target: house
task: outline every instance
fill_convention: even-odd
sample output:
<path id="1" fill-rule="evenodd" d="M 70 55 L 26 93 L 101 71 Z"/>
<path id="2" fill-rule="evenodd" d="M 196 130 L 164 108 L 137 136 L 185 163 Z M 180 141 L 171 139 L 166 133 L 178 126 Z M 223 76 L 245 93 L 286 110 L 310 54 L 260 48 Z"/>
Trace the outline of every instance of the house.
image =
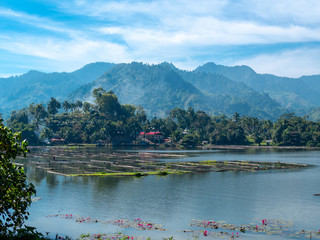
<path id="1" fill-rule="evenodd" d="M 139 137 L 139 139 L 143 140 L 147 140 L 146 139 L 152 142 L 153 143 L 157 143 L 159 144 L 164 143 L 164 136 L 161 132 L 155 131 L 157 132 L 147 132 L 149 133 L 144 132 L 140 132 Z"/>
<path id="2" fill-rule="evenodd" d="M 57 136 L 53 137 L 51 140 L 50 138 L 50 143 L 54 145 L 59 144 L 65 144 L 65 139 L 63 139 L 63 138 L 59 136 Z"/>

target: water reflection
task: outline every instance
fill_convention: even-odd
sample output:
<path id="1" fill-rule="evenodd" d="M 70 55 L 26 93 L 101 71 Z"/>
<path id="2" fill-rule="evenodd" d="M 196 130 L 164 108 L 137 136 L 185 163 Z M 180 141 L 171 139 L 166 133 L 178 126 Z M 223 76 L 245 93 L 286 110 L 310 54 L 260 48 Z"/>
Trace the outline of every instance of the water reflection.
<path id="1" fill-rule="evenodd" d="M 57 180 L 57 175 L 51 174 L 47 174 L 46 177 L 46 181 L 47 185 L 49 188 L 53 188 L 56 187 L 59 183 L 58 178 Z"/>
<path id="2" fill-rule="evenodd" d="M 211 219 L 224 220 L 238 225 L 251 223 L 256 219 L 276 219 L 291 220 L 295 222 L 295 227 L 297 231 L 302 229 L 317 230 L 320 217 L 320 200 L 312 194 L 320 192 L 318 184 L 320 180 L 319 167 L 295 170 L 280 170 L 253 172 L 236 172 L 200 173 L 177 175 L 169 175 L 164 177 L 152 176 L 138 178 L 130 177 L 68 177 L 50 174 L 31 166 L 26 168 L 29 180 L 35 184 L 38 192 L 39 202 L 34 203 L 31 209 L 31 216 L 28 224 L 38 227 L 44 231 L 54 231 L 76 236 L 84 232 L 98 233 L 114 231 L 116 229 L 102 225 L 80 225 L 71 221 L 65 222 L 46 218 L 47 215 L 61 213 L 74 213 L 84 216 L 89 216 L 104 220 L 110 220 L 122 218 L 129 219 L 140 218 L 163 224 L 167 231 L 162 233 L 147 233 L 157 239 L 174 235 L 176 239 L 186 239 L 186 235 L 180 231 L 190 229 L 191 219 Z M 193 152 L 181 152 L 183 161 L 218 160 L 228 160 L 301 162 L 319 166 L 320 153 L 313 151 L 273 151 L 269 150 L 259 151 L 255 150 L 229 151 Z M 138 231 L 117 229 L 126 232 L 134 233 L 139 236 L 146 234 Z M 258 239 L 282 239 L 265 236 Z M 105 155 L 95 152 L 96 159 Z M 78 155 L 70 150 L 69 155 Z M 166 159 L 169 163 L 172 159 Z"/>
<path id="3" fill-rule="evenodd" d="M 28 180 L 33 183 L 36 184 L 38 184 L 47 176 L 46 171 L 38 168 L 32 167 L 34 166 L 29 166 L 26 164 L 23 166 L 28 177 Z"/>

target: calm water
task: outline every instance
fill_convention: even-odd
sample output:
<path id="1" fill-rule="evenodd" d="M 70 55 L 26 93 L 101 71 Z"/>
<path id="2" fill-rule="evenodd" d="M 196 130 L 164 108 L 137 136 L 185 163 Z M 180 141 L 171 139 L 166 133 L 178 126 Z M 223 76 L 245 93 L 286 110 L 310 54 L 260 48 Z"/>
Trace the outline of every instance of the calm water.
<path id="1" fill-rule="evenodd" d="M 150 236 L 156 239 L 173 236 L 177 239 L 192 239 L 191 235 L 182 231 L 191 229 L 192 219 L 217 221 L 222 220 L 238 225 L 251 223 L 258 219 L 276 219 L 289 220 L 295 223 L 294 230 L 320 230 L 320 198 L 312 195 L 320 192 L 320 152 L 314 151 L 244 150 L 230 151 L 215 150 L 209 151 L 173 151 L 183 157 L 179 159 L 166 159 L 165 161 L 237 160 L 256 161 L 275 161 L 312 164 L 316 167 L 296 170 L 283 170 L 252 172 L 230 172 L 208 173 L 160 176 L 149 176 L 140 178 L 128 177 L 67 177 L 50 174 L 31 166 L 27 167 L 27 175 L 37 188 L 37 197 L 42 198 L 37 202 L 33 203 L 30 210 L 31 214 L 27 224 L 37 227 L 39 231 L 65 234 L 76 237 L 83 233 L 113 233 L 117 231 L 138 236 Z M 124 229 L 111 225 L 97 224 L 81 224 L 69 219 L 46 217 L 50 215 L 59 213 L 93 217 L 100 220 L 133 219 L 139 218 L 161 224 L 168 230 L 163 232 L 153 231 L 139 231 L 128 228 Z M 287 237 L 245 234 L 241 239 L 288 239 Z"/>

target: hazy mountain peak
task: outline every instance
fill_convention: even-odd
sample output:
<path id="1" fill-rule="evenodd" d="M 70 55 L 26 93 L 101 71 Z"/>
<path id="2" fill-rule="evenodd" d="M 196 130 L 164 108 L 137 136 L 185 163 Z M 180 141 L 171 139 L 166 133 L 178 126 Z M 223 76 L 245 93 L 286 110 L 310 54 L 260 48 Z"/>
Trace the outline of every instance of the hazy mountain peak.
<path id="1" fill-rule="evenodd" d="M 205 64 L 196 68 L 196 71 L 201 71 L 210 72 L 221 73 L 229 71 L 240 73 L 245 74 L 243 73 L 250 74 L 256 74 L 256 73 L 253 69 L 246 65 L 227 66 L 222 65 L 218 65 L 212 62 L 209 62 Z"/>
<path id="2" fill-rule="evenodd" d="M 117 64 L 102 62 L 88 64 L 73 72 L 67 73 L 44 73 L 36 70 L 32 70 L 22 75 L 8 78 L 1 78 L 0 85 L 0 104 L 3 114 L 7 117 L 12 110 L 17 110 L 32 103 L 46 103 L 52 96 L 62 101 L 67 98 L 85 100 L 89 98 L 93 89 L 102 86 L 106 91 L 113 90 L 123 105 L 127 103 L 144 106 L 149 116 L 162 116 L 175 107 L 186 108 L 190 106 L 213 113 L 221 113 L 232 114 L 237 111 L 241 114 L 273 119 L 284 110 L 279 104 L 286 108 L 291 107 L 291 111 L 306 114 L 299 110 L 312 106 L 319 106 L 320 98 L 320 75 L 297 78 L 282 78 L 269 74 L 258 74 L 251 68 L 245 65 L 229 67 L 209 62 L 192 71 L 180 70 L 171 63 L 165 62 L 158 64 L 148 64 L 140 62 L 136 62 Z"/>
<path id="3" fill-rule="evenodd" d="M 172 63 L 167 62 L 163 62 L 159 64 L 161 65 L 160 66 L 166 67 L 173 70 L 177 70 L 176 66 Z"/>

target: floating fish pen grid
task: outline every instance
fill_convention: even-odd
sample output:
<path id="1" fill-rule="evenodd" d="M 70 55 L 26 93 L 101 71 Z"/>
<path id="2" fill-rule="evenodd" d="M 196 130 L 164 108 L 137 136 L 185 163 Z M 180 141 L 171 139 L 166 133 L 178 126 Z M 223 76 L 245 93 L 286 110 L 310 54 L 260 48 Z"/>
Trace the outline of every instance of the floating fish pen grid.
<path id="1" fill-rule="evenodd" d="M 131 173 L 146 173 L 158 171 L 159 172 L 169 171 L 174 172 L 212 172 L 235 171 L 251 171 L 277 169 L 299 168 L 309 166 L 305 164 L 294 164 L 275 162 L 258 162 L 236 161 L 216 161 L 212 160 L 196 162 L 166 162 L 165 159 L 179 157 L 176 155 L 172 155 L 165 153 L 136 152 L 106 151 L 99 149 L 99 152 L 93 149 L 80 149 L 76 151 L 70 151 L 68 148 L 56 147 L 43 151 L 39 148 L 29 154 L 27 159 L 21 158 L 17 160 L 18 164 L 23 164 L 32 165 L 37 168 L 42 169 L 50 173 L 65 175 L 76 175 L 95 174 L 99 173 L 107 175 L 108 173 L 112 174 Z"/>

